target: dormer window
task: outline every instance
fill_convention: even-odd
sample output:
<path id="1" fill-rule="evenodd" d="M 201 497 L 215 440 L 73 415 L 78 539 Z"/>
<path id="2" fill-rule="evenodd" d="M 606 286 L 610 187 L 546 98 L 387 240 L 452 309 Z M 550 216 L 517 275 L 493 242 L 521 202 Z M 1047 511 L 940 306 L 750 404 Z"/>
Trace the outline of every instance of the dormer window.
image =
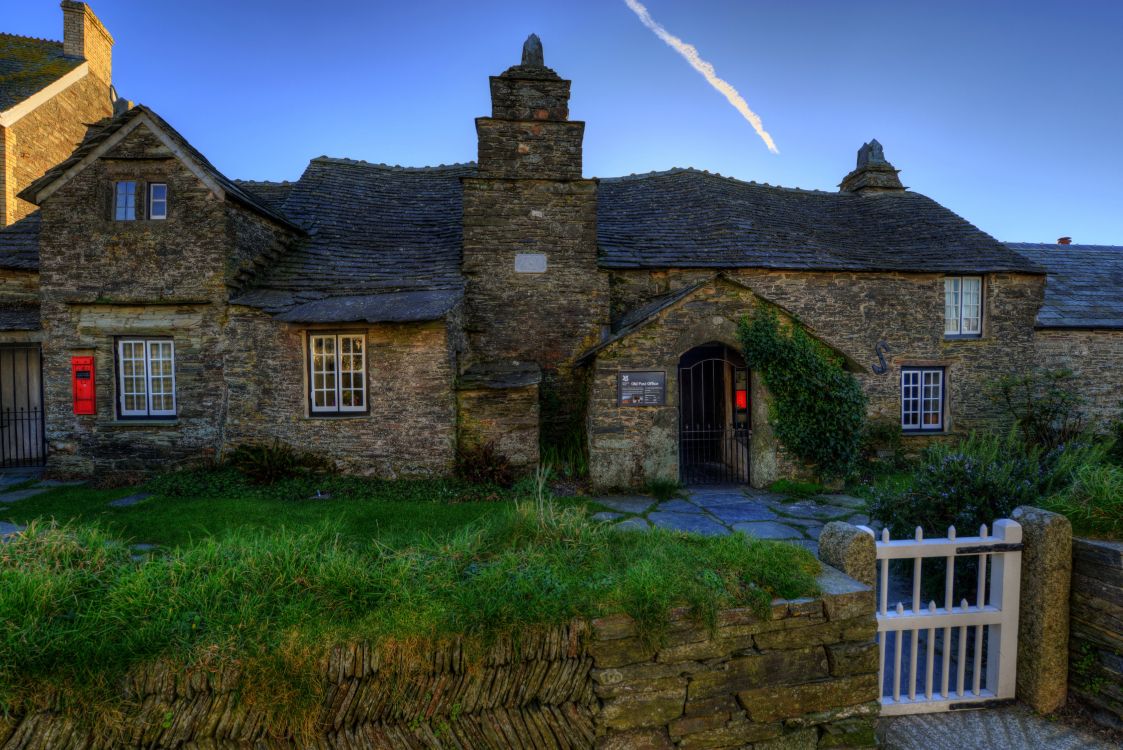
<path id="1" fill-rule="evenodd" d="M 982 277 L 965 276 L 963 277 L 948 277 L 944 279 L 945 302 L 945 337 L 980 337 L 982 332 L 981 324 L 982 316 Z"/>
<path id="2" fill-rule="evenodd" d="M 137 183 L 133 181 L 119 181 L 115 182 L 114 217 L 118 221 L 136 221 L 136 193 Z"/>
<path id="3" fill-rule="evenodd" d="M 163 220 L 167 218 L 167 187 L 166 183 L 150 183 L 148 193 L 149 197 L 148 204 L 148 218 L 152 220 Z"/>

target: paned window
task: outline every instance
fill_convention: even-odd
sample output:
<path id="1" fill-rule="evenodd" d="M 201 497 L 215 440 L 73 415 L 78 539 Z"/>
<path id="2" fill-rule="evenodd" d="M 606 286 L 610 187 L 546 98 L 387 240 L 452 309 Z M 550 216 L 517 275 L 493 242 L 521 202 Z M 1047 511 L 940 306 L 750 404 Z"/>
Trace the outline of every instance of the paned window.
<path id="1" fill-rule="evenodd" d="M 309 334 L 309 364 L 310 406 L 312 414 L 353 413 L 366 411 L 366 387 L 365 336 L 361 334 L 320 334 Z"/>
<path id="2" fill-rule="evenodd" d="M 167 218 L 167 183 L 149 183 L 148 215 L 149 219 L 156 220 L 163 220 Z"/>
<path id="3" fill-rule="evenodd" d="M 174 343 L 168 339 L 143 339 L 130 338 L 118 340 L 117 357 L 119 400 L 119 414 L 123 417 L 176 417 L 176 405 L 174 359 Z"/>
<path id="4" fill-rule="evenodd" d="M 982 303 L 982 277 L 946 277 L 945 282 L 945 336 L 956 336 L 977 337 L 981 335 Z"/>
<path id="5" fill-rule="evenodd" d="M 901 374 L 901 428 L 906 431 L 943 431 L 944 395 L 944 380 L 945 372 L 943 368 L 903 368 Z"/>
<path id="6" fill-rule="evenodd" d="M 136 181 L 117 181 L 115 185 L 114 202 L 114 219 L 118 221 L 136 221 Z"/>

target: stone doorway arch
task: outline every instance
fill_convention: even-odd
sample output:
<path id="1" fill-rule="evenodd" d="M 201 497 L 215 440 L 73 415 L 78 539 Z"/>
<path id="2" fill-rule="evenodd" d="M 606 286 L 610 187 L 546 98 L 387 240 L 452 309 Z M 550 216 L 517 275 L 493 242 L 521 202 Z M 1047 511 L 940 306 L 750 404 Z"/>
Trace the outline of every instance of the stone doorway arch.
<path id="1" fill-rule="evenodd" d="M 691 348 L 679 357 L 678 367 L 679 479 L 683 485 L 719 484 L 749 484 L 751 471 L 751 409 L 750 398 L 751 382 L 750 373 L 743 357 L 736 348 L 720 342 L 710 342 Z"/>

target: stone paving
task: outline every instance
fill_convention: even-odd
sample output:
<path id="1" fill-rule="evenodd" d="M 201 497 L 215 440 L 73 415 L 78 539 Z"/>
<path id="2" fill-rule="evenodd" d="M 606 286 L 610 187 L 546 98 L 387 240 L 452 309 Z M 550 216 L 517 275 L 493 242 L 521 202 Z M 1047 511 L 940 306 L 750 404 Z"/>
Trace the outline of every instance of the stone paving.
<path id="1" fill-rule="evenodd" d="M 797 500 L 787 498 L 783 495 L 739 486 L 692 487 L 683 491 L 683 497 L 660 501 L 650 496 L 609 496 L 594 499 L 596 503 L 609 509 L 595 514 L 593 519 L 614 523 L 616 528 L 624 530 L 644 530 L 656 527 L 713 535 L 727 534 L 738 531 L 762 539 L 786 540 L 801 544 L 816 552 L 819 533 L 827 521 L 843 520 L 857 524 L 867 524 L 863 499 L 841 494 L 832 494 Z"/>
<path id="2" fill-rule="evenodd" d="M 1101 740 L 1096 736 L 1057 722 L 1051 721 L 1020 705 L 974 711 L 967 710 L 889 718 L 882 718 L 878 725 L 878 734 L 883 747 L 889 750 L 1059 750 L 1108 750 L 1117 746 Z"/>
<path id="3" fill-rule="evenodd" d="M 86 483 L 81 481 L 41 480 L 42 470 L 37 468 L 26 471 L 0 473 L 0 514 L 9 505 L 49 491 L 55 488 L 69 486 L 78 486 Z M 10 537 L 23 531 L 27 526 L 0 520 L 0 542 L 4 541 Z M 32 485 L 15 490 L 10 489 L 34 481 Z"/>

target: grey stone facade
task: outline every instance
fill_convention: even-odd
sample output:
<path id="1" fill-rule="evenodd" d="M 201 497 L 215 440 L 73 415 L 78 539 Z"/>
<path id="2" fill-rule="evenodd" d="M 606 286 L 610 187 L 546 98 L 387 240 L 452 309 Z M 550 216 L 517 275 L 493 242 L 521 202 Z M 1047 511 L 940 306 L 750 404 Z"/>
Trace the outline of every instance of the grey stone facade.
<path id="1" fill-rule="evenodd" d="M 522 63 L 490 79 L 492 113 L 477 119 L 478 163 L 411 169 L 319 156 L 294 183 L 239 182 L 226 178 L 155 112 L 140 106 L 100 121 L 71 155 L 22 189 L 20 201 L 40 207 L 0 233 L 0 339 L 42 342 L 50 471 L 122 481 L 144 472 L 219 457 L 236 443 L 279 440 L 322 453 L 347 471 L 384 476 L 440 475 L 450 472 L 461 441 L 495 441 L 520 472 L 532 469 L 555 439 L 586 438 L 592 482 L 600 488 L 632 487 L 681 477 L 678 368 L 684 355 L 710 343 L 737 349 L 736 325 L 762 303 L 801 325 L 842 356 L 865 390 L 874 420 L 900 420 L 902 367 L 942 367 L 946 384 L 939 430 L 905 438 L 908 448 L 978 429 L 1005 429 L 1005 419 L 986 393 L 997 375 L 1078 360 L 1080 384 L 1104 420 L 1112 415 L 1110 379 L 1097 374 L 1123 371 L 1123 348 L 1102 318 L 1116 309 L 1101 294 L 1093 307 L 1100 318 L 1078 331 L 1042 327 L 1069 314 L 1056 290 L 1087 287 L 1007 247 L 933 201 L 903 188 L 878 143 L 866 144 L 840 192 L 789 190 L 688 170 L 597 180 L 582 174 L 583 123 L 569 120 L 570 83 L 542 64 L 541 44 L 530 40 Z M 126 335 L 174 341 L 176 413 L 147 421 L 123 417 L 116 341 Z M 361 335 L 364 348 L 362 409 L 329 415 L 312 411 L 309 337 L 327 332 Z M 755 372 L 744 385 L 752 431 L 736 449 L 748 465 L 744 478 L 759 486 L 807 471 L 778 445 L 768 424 L 769 395 Z M 976 338 L 944 334 L 944 279 L 965 274 L 983 279 L 982 331 Z M 165 220 L 141 220 L 113 221 L 114 182 L 166 183 L 169 211 Z M 665 372 L 664 402 L 625 407 L 618 404 L 617 377 L 624 370 Z M 70 361 L 74 356 L 94 356 L 98 412 L 78 417 L 71 407 Z M 97 27 L 66 2 L 71 39 L 103 39 Z M 90 51 L 91 81 L 106 80 L 109 47 Z"/>

